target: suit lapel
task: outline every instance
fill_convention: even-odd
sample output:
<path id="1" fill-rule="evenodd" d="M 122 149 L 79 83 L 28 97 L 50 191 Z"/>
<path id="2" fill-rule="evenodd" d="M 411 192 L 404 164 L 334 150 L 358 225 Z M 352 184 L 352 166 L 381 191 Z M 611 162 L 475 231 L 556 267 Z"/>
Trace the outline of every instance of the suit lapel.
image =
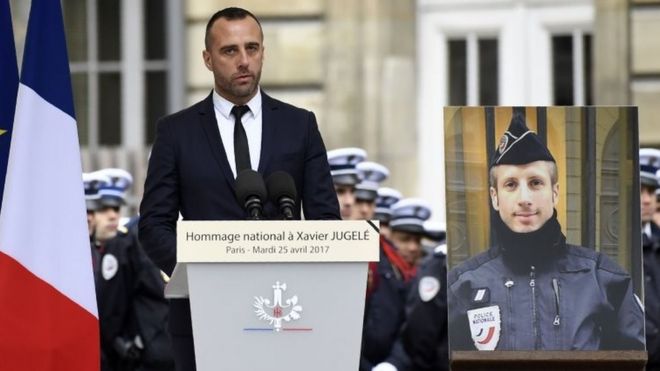
<path id="1" fill-rule="evenodd" d="M 225 150 L 221 138 L 215 114 L 212 97 L 213 91 L 203 102 L 199 111 L 200 119 L 213 155 L 216 161 L 231 187 L 234 187 L 235 180 L 226 156 Z"/>
<path id="2" fill-rule="evenodd" d="M 277 121 L 277 102 L 262 91 L 262 129 L 261 152 L 258 170 L 263 175 L 267 169 L 273 152 L 273 147 L 276 129 L 275 124 Z"/>

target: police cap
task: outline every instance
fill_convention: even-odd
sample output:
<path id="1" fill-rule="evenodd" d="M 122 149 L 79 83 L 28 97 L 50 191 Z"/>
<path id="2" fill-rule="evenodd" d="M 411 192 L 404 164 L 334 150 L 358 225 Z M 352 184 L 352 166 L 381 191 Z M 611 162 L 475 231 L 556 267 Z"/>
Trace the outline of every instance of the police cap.
<path id="1" fill-rule="evenodd" d="M 332 179 L 335 184 L 342 185 L 355 186 L 360 180 L 356 165 L 366 159 L 367 155 L 365 150 L 358 148 L 340 148 L 327 152 L 328 160 L 331 172 Z"/>
<path id="2" fill-rule="evenodd" d="M 406 198 L 392 205 L 392 217 L 390 221 L 390 228 L 394 231 L 401 231 L 423 235 L 425 233 L 424 222 L 430 218 L 431 212 L 430 205 L 424 200 L 416 198 Z"/>
<path id="3" fill-rule="evenodd" d="M 86 209 L 89 211 L 94 211 L 100 209 L 101 205 L 100 202 L 101 196 L 99 192 L 101 188 L 110 186 L 111 180 L 108 176 L 99 172 L 93 172 L 91 173 L 83 173 L 82 175 L 85 197 Z"/>
<path id="4" fill-rule="evenodd" d="M 99 191 L 100 199 L 99 201 L 102 207 L 120 207 L 126 203 L 126 193 L 133 183 L 133 178 L 126 170 L 115 168 L 108 168 L 97 171 L 100 173 L 110 178 L 111 182 L 108 184 L 104 184 L 100 187 Z"/>
<path id="5" fill-rule="evenodd" d="M 364 201 L 375 201 L 378 195 L 378 190 L 381 182 L 387 179 L 389 175 L 389 170 L 383 165 L 373 162 L 365 162 L 357 163 L 356 168 L 360 177 L 361 182 L 356 185 L 355 195 L 356 199 Z"/>
<path id="6" fill-rule="evenodd" d="M 392 188 L 384 187 L 380 187 L 377 192 L 376 205 L 374 217 L 375 219 L 380 221 L 382 225 L 384 223 L 389 223 L 392 216 L 392 212 L 391 207 L 396 203 L 401 200 L 402 194 L 398 191 Z"/>
<path id="7" fill-rule="evenodd" d="M 498 165 L 522 165 L 537 161 L 547 161 L 556 162 L 549 150 L 536 134 L 528 128 L 522 115 L 515 112 L 508 128 L 502 136 L 500 140 L 490 164 L 491 168 Z"/>

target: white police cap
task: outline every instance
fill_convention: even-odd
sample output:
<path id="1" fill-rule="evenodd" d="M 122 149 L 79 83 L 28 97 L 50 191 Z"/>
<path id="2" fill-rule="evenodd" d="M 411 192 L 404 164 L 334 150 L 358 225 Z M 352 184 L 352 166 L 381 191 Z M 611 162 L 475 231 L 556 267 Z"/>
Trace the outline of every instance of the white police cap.
<path id="1" fill-rule="evenodd" d="M 642 185 L 653 187 L 660 190 L 660 150 L 653 148 L 642 148 L 639 152 L 640 174 L 640 181 Z"/>
<path id="2" fill-rule="evenodd" d="M 112 179 L 113 183 L 126 189 L 130 188 L 133 183 L 133 178 L 131 174 L 127 171 L 123 169 L 117 168 L 106 168 L 99 170 L 99 172 L 108 176 Z"/>
<path id="3" fill-rule="evenodd" d="M 412 233 L 425 234 L 424 222 L 430 218 L 431 214 L 431 206 L 425 201 L 418 198 L 406 198 L 392 205 L 392 217 L 390 221 L 390 228 L 393 230 L 398 230 Z"/>
<path id="4" fill-rule="evenodd" d="M 98 173 L 108 176 L 111 180 L 110 185 L 102 185 L 99 190 L 100 198 L 100 203 L 102 206 L 113 207 L 118 207 L 125 204 L 127 191 L 133 183 L 133 177 L 126 170 L 115 168 L 105 168 L 107 169 L 98 170 Z"/>
<path id="5" fill-rule="evenodd" d="M 86 209 L 92 211 L 100 208 L 100 188 L 109 187 L 112 183 L 111 179 L 106 175 L 99 172 L 93 172 L 91 173 L 83 173 L 82 177 L 85 195 Z"/>
<path id="6" fill-rule="evenodd" d="M 356 185 L 355 197 L 359 200 L 370 201 L 374 201 L 377 197 L 380 184 L 389 177 L 389 170 L 384 166 L 377 163 L 364 161 L 366 162 L 361 162 L 356 165 L 356 169 L 360 178 L 362 181 Z"/>
<path id="7" fill-rule="evenodd" d="M 438 221 L 430 220 L 426 220 L 423 225 L 426 237 L 431 240 L 438 243 L 444 241 L 446 237 L 446 223 Z"/>
<path id="8" fill-rule="evenodd" d="M 391 220 L 392 213 L 391 206 L 401 200 L 402 196 L 400 192 L 395 189 L 386 187 L 382 187 L 377 190 L 376 206 L 375 211 L 374 218 L 378 220 L 382 223 L 387 223 Z"/>
<path id="9" fill-rule="evenodd" d="M 330 168 L 334 184 L 345 185 L 356 185 L 360 180 L 356 165 L 366 159 L 367 155 L 365 150 L 358 148 L 349 147 L 347 148 L 341 148 L 333 150 L 327 152 L 328 161 Z"/>

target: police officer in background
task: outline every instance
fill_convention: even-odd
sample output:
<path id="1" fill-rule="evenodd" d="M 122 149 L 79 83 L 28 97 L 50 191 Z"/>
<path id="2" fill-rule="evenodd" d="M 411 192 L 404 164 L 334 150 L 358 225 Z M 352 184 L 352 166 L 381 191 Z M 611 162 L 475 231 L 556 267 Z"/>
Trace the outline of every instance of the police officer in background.
<path id="1" fill-rule="evenodd" d="M 640 165 L 650 165 L 656 168 L 660 169 L 660 149 L 654 148 L 642 148 L 639 153 L 640 155 Z M 656 204 L 656 208 L 653 214 L 652 219 L 656 226 L 660 226 L 660 186 L 655 192 Z M 656 173 L 656 177 L 660 183 L 660 172 Z"/>
<path id="2" fill-rule="evenodd" d="M 89 225 L 101 336 L 102 371 L 136 371 L 159 370 L 166 371 L 174 369 L 170 341 L 165 328 L 168 312 L 167 303 L 164 297 L 164 286 L 158 270 L 143 252 L 134 234 L 128 234 L 126 230 L 118 226 L 120 207 L 125 203 L 126 191 L 133 183 L 130 174 L 120 169 L 107 169 L 83 175 Z"/>
<path id="3" fill-rule="evenodd" d="M 356 169 L 360 175 L 361 182 L 356 185 L 355 192 L 355 206 L 353 210 L 353 214 L 352 219 L 359 220 L 370 220 L 374 218 L 376 206 L 377 192 L 381 183 L 389 177 L 389 170 L 384 166 L 374 162 L 364 161 L 356 164 Z"/>
<path id="4" fill-rule="evenodd" d="M 357 148 L 340 148 L 327 152 L 328 161 L 335 190 L 338 200 L 340 208 L 340 213 L 343 220 L 350 220 L 353 216 L 355 205 L 355 187 L 360 181 L 359 173 L 355 165 L 365 160 L 367 155 L 363 149 Z"/>
<path id="5" fill-rule="evenodd" d="M 450 341 L 452 350 L 644 350 L 644 318 L 639 302 L 633 295 L 630 275 L 607 256 L 594 250 L 568 244 L 559 224 L 555 208 L 559 193 L 557 170 L 555 160 L 536 134 L 529 130 L 521 116 L 515 114 L 508 129 L 502 138 L 490 166 L 490 187 L 491 205 L 495 211 L 491 223 L 496 236 L 496 243 L 489 250 L 471 258 L 450 271 L 448 277 L 448 298 Z"/>
<path id="6" fill-rule="evenodd" d="M 382 187 L 377 190 L 376 206 L 374 216 L 374 218 L 380 222 L 380 234 L 389 240 L 390 236 L 390 230 L 389 225 L 392 215 L 391 206 L 402 199 L 402 194 L 398 191 L 392 188 L 386 187 Z"/>
<path id="7" fill-rule="evenodd" d="M 420 262 L 423 255 L 421 240 L 426 234 L 424 223 L 431 217 L 431 210 L 430 206 L 426 201 L 416 198 L 407 198 L 398 202 L 392 206 L 393 216 L 389 224 L 391 230 L 390 235 L 390 239 L 396 247 L 399 253 L 409 265 L 416 267 Z"/>
<path id="8" fill-rule="evenodd" d="M 431 256 L 435 254 L 437 249 L 441 249 L 441 251 L 446 257 L 446 224 L 442 222 L 431 220 L 427 220 L 424 224 L 425 235 L 423 237 L 421 242 L 424 256 Z"/>
<path id="9" fill-rule="evenodd" d="M 393 315 L 396 313 L 396 326 L 393 330 L 388 345 L 389 351 L 371 371 L 403 371 L 411 368 L 411 359 L 400 337 L 400 331 L 407 317 L 410 297 L 414 292 L 417 285 L 414 280 L 417 272 L 415 262 L 417 258 L 412 258 L 421 253 L 421 240 L 427 233 L 423 226 L 431 214 L 430 208 L 426 202 L 420 199 L 408 198 L 400 201 L 392 206 L 392 218 L 390 222 L 392 229 L 392 242 L 401 257 L 402 249 L 406 249 L 407 260 L 402 256 L 403 260 L 401 272 L 405 273 L 404 282 L 400 292 L 402 296 L 388 304 L 387 310 Z"/>
<path id="10" fill-rule="evenodd" d="M 653 220 L 653 215 L 657 207 L 657 202 L 655 193 L 660 187 L 657 176 L 660 163 L 660 150 L 646 148 L 640 150 L 640 203 L 642 230 L 643 256 L 645 283 L 645 305 L 646 327 L 646 346 L 648 354 L 647 370 L 660 370 L 660 229 Z"/>
<path id="11" fill-rule="evenodd" d="M 447 329 L 447 278 L 445 229 L 441 223 L 435 223 L 428 221 L 424 224 L 426 235 L 426 240 L 432 241 L 435 245 L 431 253 L 422 261 L 407 302 L 406 311 L 406 322 L 403 327 L 401 335 L 401 341 L 404 349 L 409 358 L 411 371 L 444 371 L 449 369 L 449 361 Z"/>
<path id="12" fill-rule="evenodd" d="M 447 329 L 447 304 L 446 287 L 447 277 L 445 231 L 441 223 L 426 221 L 424 225 L 426 234 L 423 244 L 436 244 L 430 253 L 421 263 L 407 299 L 406 308 L 406 318 L 399 337 L 387 362 L 381 364 L 373 371 L 444 371 L 449 369 L 449 357 Z"/>

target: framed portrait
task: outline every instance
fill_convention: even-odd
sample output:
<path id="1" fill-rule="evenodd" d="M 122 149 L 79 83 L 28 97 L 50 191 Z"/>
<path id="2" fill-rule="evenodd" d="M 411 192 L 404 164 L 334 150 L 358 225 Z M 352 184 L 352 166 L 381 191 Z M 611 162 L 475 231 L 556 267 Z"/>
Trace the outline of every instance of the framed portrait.
<path id="1" fill-rule="evenodd" d="M 641 299 L 643 290 L 641 254 L 637 109 L 633 107 L 446 107 L 444 112 L 446 171 L 449 337 L 451 350 L 644 350 L 644 317 Z"/>

